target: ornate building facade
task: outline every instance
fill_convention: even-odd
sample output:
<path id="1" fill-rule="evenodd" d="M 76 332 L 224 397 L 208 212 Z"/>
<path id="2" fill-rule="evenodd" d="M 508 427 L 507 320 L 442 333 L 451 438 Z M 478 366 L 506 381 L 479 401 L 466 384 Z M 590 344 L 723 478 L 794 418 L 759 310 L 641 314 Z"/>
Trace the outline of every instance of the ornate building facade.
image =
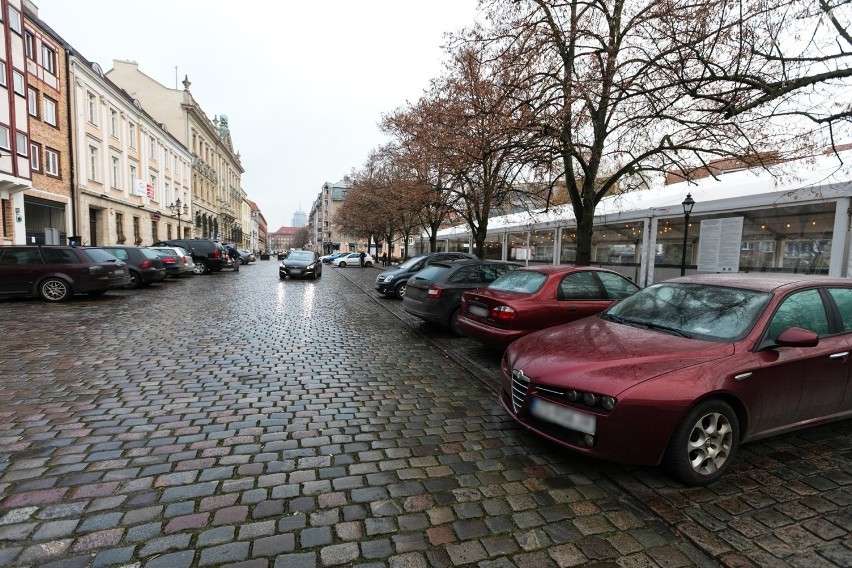
<path id="1" fill-rule="evenodd" d="M 169 131 L 175 133 L 191 153 L 193 208 L 191 215 L 195 236 L 233 242 L 243 247 L 251 247 L 252 227 L 251 207 L 241 184 L 241 177 L 244 172 L 239 154 L 234 148 L 227 117 L 223 115 L 209 119 L 191 93 L 189 78 L 184 78 L 182 90 L 168 88 L 141 72 L 136 62 L 114 60 L 112 69 L 107 73 L 108 77 L 141 102 L 150 113 L 165 124 Z"/>

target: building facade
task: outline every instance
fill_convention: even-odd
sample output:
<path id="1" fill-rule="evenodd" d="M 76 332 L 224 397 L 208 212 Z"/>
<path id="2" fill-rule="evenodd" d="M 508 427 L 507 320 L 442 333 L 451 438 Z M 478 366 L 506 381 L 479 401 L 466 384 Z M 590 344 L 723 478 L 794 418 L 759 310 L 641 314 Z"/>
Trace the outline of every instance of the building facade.
<path id="1" fill-rule="evenodd" d="M 192 156 L 192 186 L 194 208 L 191 214 L 195 236 L 233 242 L 245 247 L 251 246 L 251 208 L 241 184 L 243 170 L 239 153 L 234 150 L 227 117 L 223 115 L 209 119 L 191 93 L 189 78 L 184 78 L 182 90 L 168 88 L 141 72 L 136 62 L 113 60 L 113 67 L 106 75 L 138 100 L 188 148 Z"/>
<path id="2" fill-rule="evenodd" d="M 271 251 L 280 252 L 290 251 L 289 250 L 295 247 L 295 240 L 298 229 L 297 227 L 286 227 L 281 227 L 269 236 L 269 247 Z"/>
<path id="3" fill-rule="evenodd" d="M 26 243 L 51 244 L 64 244 L 73 232 L 74 212 L 74 189 L 71 168 L 70 134 L 68 105 L 67 60 L 63 40 L 41 20 L 31 4 L 27 2 L 24 7 L 24 42 L 26 69 L 27 108 L 30 134 L 29 149 L 32 188 L 25 190 L 23 197 Z"/>
<path id="4" fill-rule="evenodd" d="M 3 41 L 0 47 L 0 244 L 22 244 L 26 242 L 25 205 L 25 193 L 32 188 L 32 178 L 30 158 L 30 145 L 31 135 L 29 125 L 27 78 L 27 61 L 25 45 L 25 30 L 22 0 L 3 0 L 0 4 L 1 9 Z"/>
<path id="5" fill-rule="evenodd" d="M 335 227 L 333 223 L 333 217 L 336 211 L 342 207 L 347 193 L 352 184 L 347 178 L 335 183 L 327 182 L 323 184 L 322 188 L 312 206 L 308 219 L 309 230 L 312 237 L 308 247 L 322 255 L 330 254 L 336 251 L 343 251 L 347 252 L 358 250 L 358 244 L 357 239 L 341 234 Z"/>
<path id="6" fill-rule="evenodd" d="M 92 245 L 110 244 L 149 245 L 164 239 L 193 236 L 189 220 L 195 208 L 191 189 L 192 156 L 182 143 L 170 134 L 167 126 L 155 120 L 138 100 L 132 98 L 105 76 L 99 64 L 90 62 L 71 48 L 69 58 L 69 68 L 71 103 L 72 165 L 75 173 L 77 198 L 76 222 L 81 244 Z"/>
<path id="7" fill-rule="evenodd" d="M 268 253 L 270 249 L 268 247 L 268 234 L 267 223 L 260 209 L 255 202 L 249 200 L 251 211 L 251 238 L 250 247 L 252 251 L 264 253 Z"/>

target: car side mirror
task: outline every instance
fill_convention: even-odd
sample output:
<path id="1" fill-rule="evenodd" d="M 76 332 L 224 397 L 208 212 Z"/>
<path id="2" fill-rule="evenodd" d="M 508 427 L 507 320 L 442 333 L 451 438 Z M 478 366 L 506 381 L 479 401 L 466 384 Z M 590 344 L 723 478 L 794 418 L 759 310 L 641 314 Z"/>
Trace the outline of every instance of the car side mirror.
<path id="1" fill-rule="evenodd" d="M 818 335 L 812 331 L 797 327 L 790 327 L 781 332 L 775 341 L 775 345 L 787 347 L 813 347 L 818 345 L 819 341 Z"/>

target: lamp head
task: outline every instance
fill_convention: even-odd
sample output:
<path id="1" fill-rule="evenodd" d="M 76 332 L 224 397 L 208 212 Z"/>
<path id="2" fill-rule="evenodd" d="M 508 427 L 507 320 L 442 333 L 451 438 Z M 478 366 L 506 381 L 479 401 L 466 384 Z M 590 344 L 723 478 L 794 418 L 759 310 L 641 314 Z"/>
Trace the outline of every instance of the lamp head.
<path id="1" fill-rule="evenodd" d="M 692 210 L 694 206 L 695 202 L 689 193 L 686 198 L 682 203 L 684 214 L 687 215 L 691 214 Z"/>

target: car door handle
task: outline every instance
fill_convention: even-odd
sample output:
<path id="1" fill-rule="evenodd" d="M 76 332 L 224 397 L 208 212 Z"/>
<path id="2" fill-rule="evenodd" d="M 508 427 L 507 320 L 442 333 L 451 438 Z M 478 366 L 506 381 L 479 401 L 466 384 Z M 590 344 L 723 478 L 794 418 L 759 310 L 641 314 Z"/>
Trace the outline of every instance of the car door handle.
<path id="1" fill-rule="evenodd" d="M 830 355 L 829 358 L 832 359 L 844 359 L 848 357 L 849 353 L 848 350 L 847 352 L 843 352 Z"/>

